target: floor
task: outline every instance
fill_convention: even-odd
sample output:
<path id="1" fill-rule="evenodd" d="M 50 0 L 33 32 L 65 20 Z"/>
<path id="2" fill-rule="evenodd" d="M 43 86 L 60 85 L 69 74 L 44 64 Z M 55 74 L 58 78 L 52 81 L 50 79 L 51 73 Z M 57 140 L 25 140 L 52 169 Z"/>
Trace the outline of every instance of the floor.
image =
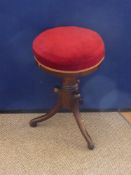
<path id="1" fill-rule="evenodd" d="M 131 112 L 121 112 L 120 114 L 131 124 Z"/>
<path id="2" fill-rule="evenodd" d="M 81 135 L 73 117 L 71 113 L 59 113 L 55 116 L 47 121 L 40 124 L 37 128 L 32 128 L 28 126 L 28 121 L 39 114 L 0 114 L 0 175 L 59 175 L 57 174 L 66 175 L 131 175 L 131 131 L 130 124 L 118 113 L 113 112 L 111 113 L 82 113 L 82 117 L 84 118 L 87 129 L 95 143 L 95 149 L 92 151 L 87 149 L 85 141 Z"/>

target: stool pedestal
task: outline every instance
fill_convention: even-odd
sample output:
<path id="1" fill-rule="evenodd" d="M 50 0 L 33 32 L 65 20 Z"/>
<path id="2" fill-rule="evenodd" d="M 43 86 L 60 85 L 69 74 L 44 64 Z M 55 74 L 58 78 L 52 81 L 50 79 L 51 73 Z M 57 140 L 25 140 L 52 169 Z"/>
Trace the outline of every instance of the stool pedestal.
<path id="1" fill-rule="evenodd" d="M 91 138 L 88 133 L 84 125 L 83 119 L 81 117 L 80 113 L 80 109 L 79 105 L 81 97 L 80 98 L 79 87 L 79 81 L 73 76 L 69 76 L 71 77 L 66 77 L 63 79 L 63 83 L 62 87 L 58 87 L 54 88 L 54 90 L 57 94 L 58 92 L 58 99 L 56 105 L 47 113 L 46 114 L 39 117 L 35 118 L 30 121 L 30 126 L 32 127 L 36 127 L 37 125 L 37 123 L 44 121 L 52 117 L 62 108 L 66 108 L 73 112 L 75 119 L 80 130 L 87 143 L 89 149 L 92 150 L 94 147 L 94 145 Z"/>

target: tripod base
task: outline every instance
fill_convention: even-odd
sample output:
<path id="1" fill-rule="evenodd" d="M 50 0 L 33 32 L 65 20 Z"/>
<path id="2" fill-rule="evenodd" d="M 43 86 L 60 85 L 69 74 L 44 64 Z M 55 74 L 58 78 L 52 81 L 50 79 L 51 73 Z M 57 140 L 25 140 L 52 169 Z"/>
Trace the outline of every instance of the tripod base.
<path id="1" fill-rule="evenodd" d="M 62 88 L 58 87 L 54 88 L 54 91 L 58 93 L 59 97 L 58 96 L 58 100 L 55 106 L 47 113 L 46 114 L 39 117 L 35 118 L 30 121 L 30 126 L 32 127 L 36 127 L 37 125 L 37 123 L 44 121 L 54 116 L 62 107 L 70 109 L 73 113 L 78 126 L 81 132 L 87 143 L 89 149 L 92 150 L 94 147 L 94 145 L 90 136 L 87 131 L 85 127 L 82 119 L 80 113 L 80 109 L 79 105 L 80 101 L 79 84 L 79 81 L 74 77 L 65 77 L 63 81 L 63 85 Z"/>

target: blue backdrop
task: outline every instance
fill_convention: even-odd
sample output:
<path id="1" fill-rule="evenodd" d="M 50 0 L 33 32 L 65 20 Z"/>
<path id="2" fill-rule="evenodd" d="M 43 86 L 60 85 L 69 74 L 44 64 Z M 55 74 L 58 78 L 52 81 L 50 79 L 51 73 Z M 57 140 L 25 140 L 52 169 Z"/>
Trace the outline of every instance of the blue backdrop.
<path id="1" fill-rule="evenodd" d="M 56 26 L 65 25 L 76 25 L 90 28 L 99 32 L 105 41 L 106 49 L 106 58 L 100 69 L 96 72 L 89 76 L 81 78 L 81 88 L 82 96 L 84 96 L 84 102 L 81 109 L 94 110 L 131 109 L 131 32 L 131 0 L 52 0 L 0 0 L 0 111 L 16 111 L 14 110 L 28 111 L 45 110 L 51 107 L 55 101 L 56 97 L 52 90 L 53 86 L 59 82 L 60 80 L 40 70 L 34 62 L 31 46 L 32 45 L 32 41 L 37 34 L 45 29 Z"/>

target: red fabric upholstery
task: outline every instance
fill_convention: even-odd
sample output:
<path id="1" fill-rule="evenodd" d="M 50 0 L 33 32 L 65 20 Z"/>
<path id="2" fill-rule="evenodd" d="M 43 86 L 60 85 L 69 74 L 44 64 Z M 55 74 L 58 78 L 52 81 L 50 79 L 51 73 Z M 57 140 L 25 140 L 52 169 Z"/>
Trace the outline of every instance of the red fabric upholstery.
<path id="1" fill-rule="evenodd" d="M 93 31 L 86 28 L 77 27 L 73 26 L 66 26 L 62 27 L 57 27 L 50 29 L 47 30 L 41 33 L 34 39 L 33 44 L 33 52 L 37 60 L 43 65 L 59 70 L 72 71 L 76 71 L 92 67 L 99 63 L 103 58 L 105 53 L 104 44 L 102 39 L 99 34 Z"/>

